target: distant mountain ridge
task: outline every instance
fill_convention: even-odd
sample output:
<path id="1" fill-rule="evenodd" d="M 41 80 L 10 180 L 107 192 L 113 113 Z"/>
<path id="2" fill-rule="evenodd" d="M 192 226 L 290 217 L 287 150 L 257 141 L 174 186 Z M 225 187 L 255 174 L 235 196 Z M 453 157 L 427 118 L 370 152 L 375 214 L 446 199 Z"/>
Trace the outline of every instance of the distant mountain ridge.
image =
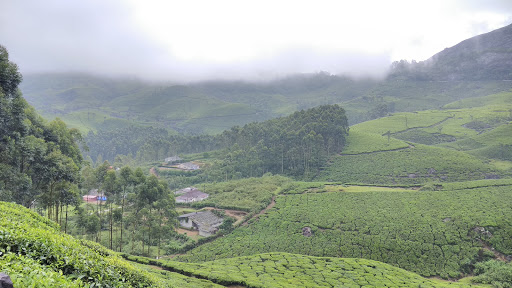
<path id="1" fill-rule="evenodd" d="M 332 75 L 325 72 L 294 75 L 272 81 L 256 83 L 237 81 L 211 81 L 189 84 L 147 83 L 132 79 L 111 79 L 99 76 L 80 74 L 51 74 L 25 75 L 20 87 L 25 98 L 46 118 L 60 117 L 72 127 L 78 128 L 83 132 L 114 129 L 133 126 L 151 126 L 189 134 L 212 134 L 219 133 L 234 126 L 288 115 L 298 110 L 329 104 L 339 104 L 345 108 L 350 125 L 385 116 L 392 112 L 437 109 L 451 102 L 467 98 L 493 94 L 512 89 L 512 65 L 512 24 L 507 26 L 463 41 L 436 54 L 426 61 L 410 63 L 404 60 L 392 64 L 388 78 L 384 80 L 364 79 L 355 80 L 341 75 Z"/>
<path id="2" fill-rule="evenodd" d="M 402 61 L 394 64 L 391 76 L 399 76 L 410 79 L 442 81 L 469 81 L 492 80 L 512 80 L 512 23 L 510 25 L 467 39 L 452 47 L 444 49 L 425 61 L 409 63 Z"/>
<path id="3" fill-rule="evenodd" d="M 436 54 L 427 61 L 433 63 L 433 69 L 437 71 L 435 78 L 439 79 L 443 78 L 451 80 L 512 80 L 512 24 L 505 27 L 467 39 L 452 47 L 444 50 Z"/>

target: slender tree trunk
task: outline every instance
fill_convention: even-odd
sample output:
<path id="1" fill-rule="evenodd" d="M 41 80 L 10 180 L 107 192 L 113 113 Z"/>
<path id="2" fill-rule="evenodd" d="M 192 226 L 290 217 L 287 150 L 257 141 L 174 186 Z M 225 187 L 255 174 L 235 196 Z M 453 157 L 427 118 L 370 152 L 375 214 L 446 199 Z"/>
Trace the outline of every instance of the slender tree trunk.
<path id="1" fill-rule="evenodd" d="M 112 244 L 113 242 L 112 239 L 113 241 L 112 234 L 113 230 L 112 213 L 112 203 L 110 203 L 110 247 L 111 251 L 113 246 Z"/>
<path id="2" fill-rule="evenodd" d="M 132 232 L 132 238 L 131 253 L 133 254 L 134 247 L 135 237 L 135 229 L 133 229 Z"/>
<path id="3" fill-rule="evenodd" d="M 60 218 L 59 223 L 62 227 L 63 210 L 63 206 L 61 203 L 60 208 Z"/>
<path id="4" fill-rule="evenodd" d="M 123 194 L 122 208 L 121 219 L 121 227 L 120 244 L 120 248 L 119 252 L 122 252 L 123 238 L 123 225 L 124 209 L 125 199 Z"/>
<path id="5" fill-rule="evenodd" d="M 52 219 L 51 218 L 53 214 L 52 207 L 53 189 L 53 183 L 51 183 L 49 187 L 50 189 L 50 193 L 48 201 L 48 219 Z"/>
<path id="6" fill-rule="evenodd" d="M 151 222 L 152 220 L 150 216 L 152 215 L 152 212 L 150 207 L 149 211 L 148 220 L 149 227 L 148 236 L 148 257 L 151 257 L 150 253 L 151 241 Z"/>
<path id="7" fill-rule="evenodd" d="M 281 153 L 281 174 L 284 174 L 284 148 L 282 148 Z"/>
<path id="8" fill-rule="evenodd" d="M 60 224 L 59 221 L 59 202 L 57 201 L 55 201 L 55 222 Z"/>
<path id="9" fill-rule="evenodd" d="M 119 230 L 117 227 L 116 231 L 115 235 L 116 233 L 116 239 L 119 239 L 118 233 L 119 235 Z M 116 248 L 117 248 L 117 247 L 116 246 Z"/>
<path id="10" fill-rule="evenodd" d="M 66 208 L 65 221 L 65 233 L 67 233 L 67 229 L 68 215 L 68 204 L 66 204 Z"/>
<path id="11" fill-rule="evenodd" d="M 148 236 L 149 240 L 148 238 L 148 257 L 151 257 L 150 253 L 151 239 L 151 223 L 149 223 L 149 227 Z"/>
<path id="12" fill-rule="evenodd" d="M 98 213 L 100 225 L 99 226 L 99 237 L 97 242 L 101 244 L 101 236 L 102 224 L 102 220 L 101 216 L 102 212 L 101 207 L 102 199 L 100 195 L 99 204 L 99 213 Z"/>
<path id="13" fill-rule="evenodd" d="M 161 238 L 162 222 L 163 216 L 161 212 L 160 214 L 159 225 L 158 230 L 159 228 L 160 233 L 157 233 L 158 237 L 157 254 L 157 259 L 160 258 L 160 248 Z"/>

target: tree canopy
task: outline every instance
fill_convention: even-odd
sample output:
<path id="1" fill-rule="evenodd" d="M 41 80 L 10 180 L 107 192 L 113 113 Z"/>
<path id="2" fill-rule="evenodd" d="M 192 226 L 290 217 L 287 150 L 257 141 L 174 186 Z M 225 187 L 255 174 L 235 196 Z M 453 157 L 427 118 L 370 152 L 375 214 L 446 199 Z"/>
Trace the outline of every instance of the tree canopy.
<path id="1" fill-rule="evenodd" d="M 68 129 L 65 123 L 58 118 L 49 123 L 45 122 L 25 100 L 22 96 L 18 88 L 22 78 L 17 65 L 11 62 L 6 48 L 0 45 L 0 196 L 2 200 L 15 202 L 28 207 L 37 200 L 41 205 L 48 208 L 48 215 L 58 217 L 58 206 L 69 203 L 70 194 L 77 198 L 76 186 L 80 178 L 80 169 L 83 158 L 78 144 L 82 141 L 81 134 L 75 129 Z"/>

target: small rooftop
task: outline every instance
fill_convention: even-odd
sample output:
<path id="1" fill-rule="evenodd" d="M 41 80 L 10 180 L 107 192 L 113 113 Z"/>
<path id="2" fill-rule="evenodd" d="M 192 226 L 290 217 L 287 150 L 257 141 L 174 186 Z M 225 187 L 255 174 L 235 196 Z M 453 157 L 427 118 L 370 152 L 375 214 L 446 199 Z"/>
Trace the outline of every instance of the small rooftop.
<path id="1" fill-rule="evenodd" d="M 219 225 L 223 222 L 223 219 L 214 214 L 213 212 L 209 211 L 204 211 L 200 212 L 195 212 L 182 215 L 178 216 L 178 218 L 188 218 L 192 220 L 200 225 L 207 227 L 213 227 Z"/>
<path id="2" fill-rule="evenodd" d="M 204 193 L 196 189 L 195 190 L 191 190 L 180 196 L 176 197 L 177 202 L 190 202 L 191 200 L 198 199 L 202 200 L 208 198 L 209 196 L 209 194 Z"/>

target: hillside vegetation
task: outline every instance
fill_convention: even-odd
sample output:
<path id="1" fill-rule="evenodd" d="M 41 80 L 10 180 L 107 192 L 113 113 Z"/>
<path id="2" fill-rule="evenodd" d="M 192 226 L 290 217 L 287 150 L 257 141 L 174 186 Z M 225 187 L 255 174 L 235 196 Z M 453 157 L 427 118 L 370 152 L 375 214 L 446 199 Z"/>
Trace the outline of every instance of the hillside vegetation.
<path id="1" fill-rule="evenodd" d="M 446 283 L 435 280 L 424 279 L 418 275 L 380 262 L 361 259 L 321 258 L 283 253 L 273 253 L 249 256 L 196 264 L 149 260 L 139 257 L 127 257 L 139 262 L 157 265 L 167 270 L 157 270 L 127 262 L 113 252 L 95 243 L 83 240 L 77 240 L 60 232 L 56 224 L 23 207 L 0 201 L 0 272 L 10 275 L 15 287 L 222 287 L 226 285 L 243 285 L 247 287 L 323 287 L 365 285 L 384 287 L 415 287 L 420 284 L 424 287 L 466 287 L 468 284 Z M 28 268 L 31 272 L 26 274 Z"/>
<path id="2" fill-rule="evenodd" d="M 363 259 L 316 257 L 284 253 L 266 253 L 200 263 L 163 262 L 162 267 L 170 268 L 174 270 L 191 274 L 226 283 L 238 284 L 248 287 L 468 287 L 471 285 L 465 284 L 444 282 L 422 278 L 418 275 L 396 267 L 375 261 Z"/>
<path id="3" fill-rule="evenodd" d="M 233 233 L 201 246 L 178 258 L 181 261 L 209 261 L 217 259 L 268 252 L 285 252 L 319 256 L 362 258 L 380 261 L 426 276 L 438 275 L 453 278 L 470 271 L 475 263 L 482 260 L 480 252 L 482 245 L 480 240 L 488 242 L 496 249 L 505 254 L 512 254 L 511 232 L 509 224 L 512 219 L 510 182 L 507 186 L 493 186 L 457 190 L 400 192 L 379 191 L 365 192 L 344 192 L 341 186 L 338 192 L 309 193 L 277 197 L 275 206 L 257 220 L 246 227 L 237 228 Z M 488 238 L 473 230 L 477 227 L 483 227 L 494 235 Z M 311 227 L 312 237 L 303 236 L 304 227 Z"/>
<path id="4" fill-rule="evenodd" d="M 359 183 L 395 185 L 406 184 L 420 184 L 430 182 L 444 182 L 474 180 L 490 178 L 510 177 L 512 173 L 511 150 L 512 141 L 510 125 L 512 118 L 511 91 L 458 101 L 445 105 L 442 110 L 430 110 L 411 113 L 394 113 L 389 116 L 351 126 L 345 149 L 340 155 L 333 157 L 316 179 L 320 180 L 341 181 L 347 183 Z"/>
<path id="5" fill-rule="evenodd" d="M 114 130 L 135 126 L 164 128 L 172 132 L 182 132 L 186 134 L 214 134 L 219 133 L 233 126 L 289 115 L 295 111 L 328 104 L 341 104 L 346 110 L 350 123 L 354 124 L 384 116 L 392 112 L 436 109 L 457 100 L 506 91 L 512 88 L 512 83 L 499 80 L 442 82 L 391 79 L 386 81 L 364 80 L 354 80 L 340 76 L 319 73 L 315 74 L 296 75 L 264 83 L 228 82 L 209 82 L 185 85 L 167 84 L 152 84 L 126 79 L 108 79 L 87 75 L 59 74 L 26 75 L 20 87 L 27 100 L 45 117 L 50 120 L 57 116 L 74 128 L 78 128 L 82 133 Z"/>
<path id="6" fill-rule="evenodd" d="M 116 255 L 115 253 L 95 243 L 84 240 L 78 240 L 61 232 L 58 226 L 54 222 L 18 205 L 0 201 L 0 271 L 9 275 L 13 281 L 15 287 L 213 287 L 211 282 L 187 277 L 178 274 L 165 277 L 139 269 Z"/>
<path id="7" fill-rule="evenodd" d="M 0 197 L 35 209 L 39 214 L 15 204 L 0 202 L 0 270 L 9 274 L 20 288 L 41 282 L 48 287 L 201 287 L 236 286 L 255 287 L 465 287 L 475 282 L 510 288 L 512 249 L 512 86 L 508 44 L 512 25 L 493 32 L 467 40 L 421 63 L 395 62 L 388 78 L 379 81 L 364 79 L 356 80 L 324 73 L 297 75 L 262 83 L 210 82 L 187 84 L 151 84 L 125 79 L 103 79 L 86 75 L 30 75 L 21 87 L 30 101 L 48 117 L 59 115 L 87 134 L 85 144 L 78 129 L 68 129 L 62 120 L 43 121 L 17 91 L 21 76 L 3 48 L 0 53 Z M 226 219 L 215 236 L 203 237 L 192 231 L 176 227 L 176 215 L 201 210 L 212 210 Z M 210 195 L 206 200 L 190 203 L 175 203 L 173 190 L 193 186 Z M 109 198 L 107 202 L 82 203 L 79 196 L 95 189 Z M 177 167 L 181 162 L 194 162 L 194 171 Z M 424 277 L 463 281 L 451 283 Z M 163 159 L 179 155 L 176 163 Z M 75 234 L 76 239 L 59 231 Z M 100 245 L 122 252 L 118 254 Z M 52 221 L 65 223 L 62 228 Z"/>
<path id="8" fill-rule="evenodd" d="M 340 181 L 347 183 L 384 184 L 388 185 L 409 184 L 421 184 L 438 181 L 444 181 L 448 182 L 459 181 L 485 179 L 489 177 L 494 177 L 500 173 L 498 169 L 480 159 L 462 152 L 418 144 L 415 144 L 409 148 L 392 151 L 380 151 L 354 155 L 342 155 L 331 158 L 332 163 L 315 179 L 327 181 Z"/>

